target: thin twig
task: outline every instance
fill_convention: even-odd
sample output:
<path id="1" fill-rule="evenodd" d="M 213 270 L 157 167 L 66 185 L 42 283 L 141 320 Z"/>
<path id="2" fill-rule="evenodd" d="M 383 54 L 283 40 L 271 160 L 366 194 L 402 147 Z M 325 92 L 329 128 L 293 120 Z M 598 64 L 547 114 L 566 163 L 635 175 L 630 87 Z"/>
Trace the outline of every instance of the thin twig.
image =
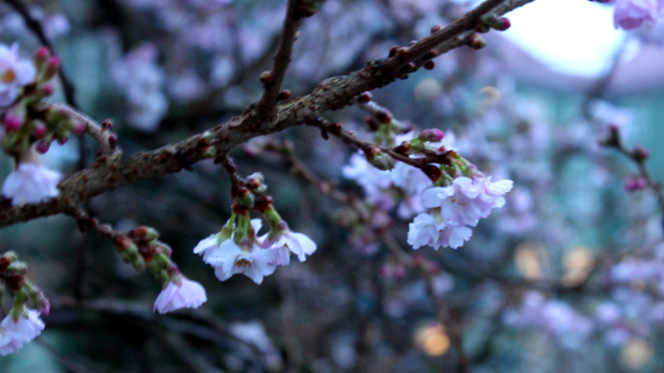
<path id="1" fill-rule="evenodd" d="M 283 24 L 283 29 L 276 52 L 274 56 L 274 65 L 272 70 L 264 80 L 264 92 L 259 103 L 259 110 L 263 110 L 267 114 L 271 113 L 276 106 L 277 100 L 288 66 L 290 62 L 294 43 L 295 42 L 302 17 L 299 13 L 297 6 L 298 0 L 289 0 Z"/>
<path id="2" fill-rule="evenodd" d="M 64 368 L 73 373 L 88 373 L 93 372 L 78 362 L 74 361 L 74 360 L 58 351 L 52 346 L 43 339 L 45 338 L 35 338 L 35 343 L 39 345 L 51 353 L 55 358 Z"/>

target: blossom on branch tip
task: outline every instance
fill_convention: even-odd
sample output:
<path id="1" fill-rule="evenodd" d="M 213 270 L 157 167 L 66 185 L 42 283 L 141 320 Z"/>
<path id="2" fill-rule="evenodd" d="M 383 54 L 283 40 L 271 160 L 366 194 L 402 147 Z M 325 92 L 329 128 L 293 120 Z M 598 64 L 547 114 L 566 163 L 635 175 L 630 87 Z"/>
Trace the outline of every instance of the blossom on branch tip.
<path id="1" fill-rule="evenodd" d="M 474 226 L 478 223 L 479 219 L 488 217 L 492 209 L 502 207 L 505 203 L 504 195 L 512 189 L 513 181 L 509 180 L 503 180 L 492 183 L 491 178 L 477 177 L 473 179 L 463 176 L 453 180 L 452 185 L 445 187 L 437 187 L 429 189 L 422 194 L 422 202 L 425 208 L 440 208 L 443 220 L 458 225 L 469 225 Z"/>
<path id="2" fill-rule="evenodd" d="M 44 322 L 40 319 L 38 311 L 25 308 L 24 312 L 20 314 L 17 320 L 14 320 L 13 315 L 14 312 L 10 312 L 4 319 L 0 325 L 2 329 L 0 332 L 0 355 L 5 356 L 5 355 L 17 352 L 22 348 L 24 344 L 29 342 L 39 335 L 45 326 Z"/>
<path id="3" fill-rule="evenodd" d="M 205 289 L 197 282 L 190 280 L 180 275 L 176 278 L 172 278 L 156 299 L 154 304 L 153 311 L 157 311 L 162 314 L 184 308 L 197 308 L 207 300 Z"/>
<path id="4" fill-rule="evenodd" d="M 18 55 L 18 46 L 15 42 L 10 48 L 0 44 L 0 106 L 6 106 L 12 103 L 18 96 L 20 87 L 29 83 L 35 79 L 36 69 L 30 60 L 21 60 Z"/>
<path id="5" fill-rule="evenodd" d="M 289 264 L 289 260 L 288 251 L 283 248 L 275 249 L 264 249 L 254 246 L 252 251 L 242 249 L 230 239 L 223 242 L 214 253 L 209 256 L 206 262 L 214 268 L 216 277 L 221 281 L 225 281 L 235 274 L 243 274 L 248 277 L 257 284 L 261 284 L 264 277 L 273 274 L 278 265 L 285 265 Z"/>
<path id="6" fill-rule="evenodd" d="M 657 0 L 617 0 L 614 9 L 614 27 L 626 30 L 631 30 L 639 28 L 643 24 L 654 24 L 657 20 L 661 6 Z"/>
<path id="7" fill-rule="evenodd" d="M 301 262 L 306 261 L 306 255 L 310 255 L 317 250 L 317 246 L 314 241 L 305 234 L 293 232 L 287 229 L 275 243 L 271 245 L 271 248 L 278 249 L 285 248 L 296 255 Z M 267 239 L 266 235 L 261 239 Z"/>
<path id="8" fill-rule="evenodd" d="M 43 166 L 32 163 L 21 163 L 18 168 L 9 174 L 3 183 L 2 192 L 3 196 L 12 200 L 12 205 L 17 206 L 26 203 L 37 203 L 49 198 L 58 196 L 59 192 L 56 185 L 60 182 L 62 175 Z"/>

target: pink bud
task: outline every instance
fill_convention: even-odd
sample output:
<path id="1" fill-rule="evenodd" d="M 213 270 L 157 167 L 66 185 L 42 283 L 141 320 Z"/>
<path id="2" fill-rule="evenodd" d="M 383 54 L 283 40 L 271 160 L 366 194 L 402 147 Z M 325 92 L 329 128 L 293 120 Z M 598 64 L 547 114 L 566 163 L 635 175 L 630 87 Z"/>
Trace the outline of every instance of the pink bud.
<path id="1" fill-rule="evenodd" d="M 380 275 L 385 278 L 388 279 L 392 277 L 393 273 L 393 269 L 391 265 L 387 264 L 384 265 L 380 267 Z"/>
<path id="2" fill-rule="evenodd" d="M 511 27 L 511 23 L 509 19 L 504 17 L 500 18 L 500 20 L 499 18 L 493 26 L 493 28 L 499 31 L 504 31 L 510 28 Z"/>
<path id="3" fill-rule="evenodd" d="M 47 47 L 41 46 L 36 52 L 34 58 L 35 64 L 38 68 L 42 68 L 47 62 L 50 59 L 51 55 L 49 50 Z"/>
<path id="4" fill-rule="evenodd" d="M 39 139 L 43 138 L 46 134 L 47 133 L 47 129 L 45 125 L 44 124 L 40 122 L 41 123 L 38 123 L 34 131 L 34 135 Z"/>
<path id="5" fill-rule="evenodd" d="M 45 84 L 42 88 L 42 92 L 47 96 L 51 96 L 54 92 L 54 88 L 52 84 Z"/>
<path id="6" fill-rule="evenodd" d="M 405 277 L 406 273 L 405 269 L 403 265 L 396 265 L 394 269 L 394 276 L 396 280 L 403 280 Z"/>
<path id="7" fill-rule="evenodd" d="M 639 177 L 633 177 L 625 181 L 625 185 L 624 185 L 626 190 L 631 192 L 643 189 L 647 187 L 647 180 L 643 178 Z"/>
<path id="8" fill-rule="evenodd" d="M 54 56 L 49 59 L 49 60 L 43 75 L 42 78 L 45 81 L 51 79 L 56 74 L 60 67 L 60 61 L 58 57 Z"/>
<path id="9" fill-rule="evenodd" d="M 61 145 L 67 144 L 66 143 L 68 140 L 68 136 L 64 136 L 60 138 L 57 138 L 57 142 Z"/>
<path id="10" fill-rule="evenodd" d="M 76 135 L 79 135 L 85 132 L 87 128 L 87 126 L 86 124 L 79 121 L 75 121 L 73 126 L 73 130 Z"/>
<path id="11" fill-rule="evenodd" d="M 444 136 L 444 132 L 442 130 L 436 129 L 425 129 L 419 136 L 419 138 L 423 141 L 438 142 L 442 140 Z"/>
<path id="12" fill-rule="evenodd" d="M 6 125 L 6 131 L 8 132 L 12 132 L 22 127 L 23 121 L 18 117 L 9 113 L 7 113 L 6 115 L 5 113 L 4 121 Z"/>
<path id="13" fill-rule="evenodd" d="M 36 151 L 40 153 L 41 154 L 45 154 L 49 150 L 51 142 L 49 141 L 40 141 L 36 143 L 35 147 Z"/>

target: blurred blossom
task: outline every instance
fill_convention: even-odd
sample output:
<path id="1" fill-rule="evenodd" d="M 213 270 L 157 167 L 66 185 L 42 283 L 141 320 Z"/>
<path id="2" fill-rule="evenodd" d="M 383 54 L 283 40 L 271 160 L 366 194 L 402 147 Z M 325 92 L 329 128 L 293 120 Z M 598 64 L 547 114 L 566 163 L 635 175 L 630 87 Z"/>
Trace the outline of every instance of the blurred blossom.
<path id="1" fill-rule="evenodd" d="M 129 109 L 126 119 L 130 125 L 136 129 L 147 132 L 152 132 L 158 129 L 159 123 L 168 110 L 168 102 L 162 90 L 165 80 L 164 73 L 157 63 L 158 55 L 158 49 L 153 44 L 144 44 L 126 55 L 111 66 L 112 77 L 116 85 L 125 95 Z"/>
<path id="2" fill-rule="evenodd" d="M 176 102 L 184 103 L 201 98 L 205 94 L 206 86 L 202 79 L 198 75 L 194 70 L 187 70 L 181 73 L 169 76 L 167 87 L 170 95 Z"/>
<path id="3" fill-rule="evenodd" d="M 505 311 L 503 319 L 506 324 L 514 327 L 525 328 L 534 328 L 542 331 L 556 338 L 563 347 L 572 349 L 578 347 L 590 334 L 593 328 L 593 324 L 590 319 L 578 313 L 570 306 L 562 301 L 551 299 L 547 299 L 541 294 L 534 291 L 529 291 L 524 297 L 520 308 Z"/>

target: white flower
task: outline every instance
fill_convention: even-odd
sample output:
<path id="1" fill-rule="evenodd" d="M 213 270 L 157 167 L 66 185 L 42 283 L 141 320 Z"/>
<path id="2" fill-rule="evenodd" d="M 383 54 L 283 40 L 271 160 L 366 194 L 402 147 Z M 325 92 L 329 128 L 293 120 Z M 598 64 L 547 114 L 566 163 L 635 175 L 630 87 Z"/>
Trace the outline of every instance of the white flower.
<path id="1" fill-rule="evenodd" d="M 434 217 L 429 214 L 424 213 L 417 216 L 412 223 L 409 224 L 408 243 L 415 249 L 427 245 L 431 246 L 436 250 L 440 247 L 451 247 L 455 249 L 462 246 L 472 235 L 472 231 L 469 227 L 451 225 L 444 222 L 438 223 Z"/>
<path id="2" fill-rule="evenodd" d="M 223 241 L 219 242 L 219 234 L 214 234 L 199 242 L 199 244 L 194 248 L 193 252 L 196 254 L 203 255 L 203 259 L 207 264 L 207 259 L 215 252 L 221 249 L 221 245 Z M 261 219 L 252 219 L 250 223 L 256 233 L 261 230 L 262 223 Z M 233 239 L 233 234 L 229 240 Z"/>
<path id="3" fill-rule="evenodd" d="M 345 178 L 354 180 L 363 187 L 365 193 L 369 196 L 379 193 L 383 189 L 390 187 L 392 180 L 390 171 L 379 170 L 367 162 L 366 158 L 362 152 L 353 153 L 349 161 L 350 164 L 342 167 L 342 173 Z"/>
<path id="4" fill-rule="evenodd" d="M 433 246 L 436 245 L 439 237 L 438 228 L 438 224 L 435 220 L 434 217 L 426 213 L 424 213 L 415 217 L 414 221 L 409 224 L 409 228 L 407 242 L 415 249 L 427 245 Z"/>
<path id="5" fill-rule="evenodd" d="M 503 195 L 512 189 L 513 184 L 512 180 L 503 180 L 493 183 L 490 178 L 479 177 L 472 179 L 465 177 L 459 177 L 453 180 L 453 185 L 446 187 L 436 187 L 426 190 L 422 196 L 422 202 L 425 208 L 435 208 L 440 207 L 442 216 L 444 221 L 456 225 L 468 225 L 475 226 L 481 218 L 486 218 L 493 208 L 500 208 L 506 203 Z"/>
<path id="6" fill-rule="evenodd" d="M 302 263 L 306 260 L 306 255 L 310 255 L 317 250 L 317 246 L 314 241 L 306 235 L 301 233 L 296 233 L 289 230 L 284 232 L 277 242 L 269 247 L 279 249 L 285 247 L 297 256 Z M 267 235 L 261 237 L 261 241 L 265 242 Z"/>
<path id="7" fill-rule="evenodd" d="M 0 325 L 3 329 L 0 336 L 0 354 L 3 356 L 17 352 L 22 348 L 24 344 L 29 342 L 39 335 L 45 326 L 44 322 L 39 318 L 39 312 L 27 308 L 25 313 L 21 315 L 17 321 L 12 318 L 12 312 L 6 316 Z"/>
<path id="8" fill-rule="evenodd" d="M 207 300 L 205 289 L 197 282 L 190 280 L 182 275 L 180 278 L 170 281 L 165 289 L 164 288 L 155 301 L 153 311 L 157 311 L 162 314 L 184 308 L 197 308 Z"/>
<path id="9" fill-rule="evenodd" d="M 18 44 L 13 44 L 10 49 L 4 45 L 0 45 L 0 106 L 6 106 L 10 104 L 17 98 L 19 87 L 27 84 L 34 80 L 36 70 L 30 60 L 20 60 L 18 54 Z"/>
<path id="10" fill-rule="evenodd" d="M 429 178 L 422 170 L 402 162 L 395 162 L 395 167 L 392 171 L 392 180 L 394 185 L 404 190 L 405 193 L 412 196 L 421 194 L 426 189 L 433 187 L 433 183 Z"/>
<path id="11" fill-rule="evenodd" d="M 215 275 L 221 281 L 225 281 L 233 275 L 240 273 L 248 277 L 257 284 L 261 284 L 264 277 L 273 273 L 278 265 L 285 265 L 289 264 L 289 260 L 288 251 L 283 248 L 275 249 L 262 249 L 255 245 L 251 251 L 243 250 L 230 239 L 225 241 L 204 261 L 215 268 Z"/>
<path id="12" fill-rule="evenodd" d="M 57 185 L 63 176 L 59 173 L 48 169 L 40 165 L 29 163 L 22 163 L 18 168 L 8 175 L 4 182 L 2 190 L 2 195 L 13 200 L 11 205 L 16 206 L 26 203 L 36 203 L 52 197 L 57 197 L 59 193 Z"/>

